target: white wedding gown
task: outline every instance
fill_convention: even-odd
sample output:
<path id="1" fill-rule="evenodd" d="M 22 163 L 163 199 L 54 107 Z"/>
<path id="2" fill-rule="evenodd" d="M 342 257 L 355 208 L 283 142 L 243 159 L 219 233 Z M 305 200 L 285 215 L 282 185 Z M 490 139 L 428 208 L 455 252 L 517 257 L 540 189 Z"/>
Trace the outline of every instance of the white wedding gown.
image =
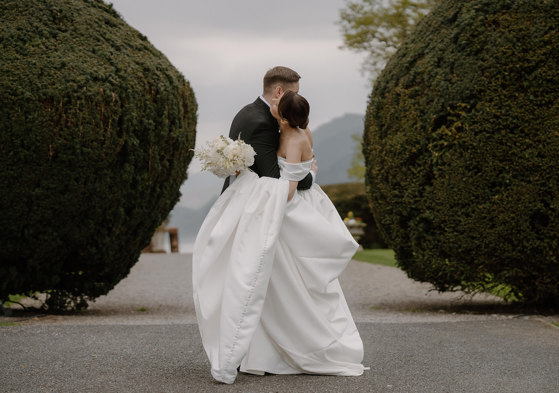
<path id="1" fill-rule="evenodd" d="M 316 184 L 308 191 L 298 191 L 288 203 L 289 180 L 300 180 L 308 174 L 312 161 L 292 165 L 279 157 L 281 179 L 259 177 L 250 170 L 243 171 L 218 199 L 209 212 L 198 234 L 193 251 L 193 288 L 196 313 L 203 344 L 211 364 L 211 373 L 216 380 L 226 383 L 234 383 L 239 365 L 242 372 L 262 375 L 266 372 L 276 374 L 313 374 L 355 376 L 363 374 L 363 345 L 338 282 L 338 278 L 358 247 L 326 194 Z"/>

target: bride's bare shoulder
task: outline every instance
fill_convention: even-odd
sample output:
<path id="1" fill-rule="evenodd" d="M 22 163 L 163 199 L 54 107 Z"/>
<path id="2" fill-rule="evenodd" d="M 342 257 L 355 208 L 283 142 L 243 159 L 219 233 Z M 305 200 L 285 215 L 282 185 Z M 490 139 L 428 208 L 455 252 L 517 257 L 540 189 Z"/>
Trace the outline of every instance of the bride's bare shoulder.
<path id="1" fill-rule="evenodd" d="M 312 149 L 313 149 L 313 142 L 312 135 L 308 127 L 299 133 L 300 137 L 300 147 L 302 154 L 302 161 L 306 161 L 310 159 L 314 156 Z"/>
<path id="2" fill-rule="evenodd" d="M 304 131 L 305 136 L 307 137 L 310 143 L 310 144 L 312 148 L 313 143 L 313 139 L 312 134 L 309 128 L 307 127 Z"/>

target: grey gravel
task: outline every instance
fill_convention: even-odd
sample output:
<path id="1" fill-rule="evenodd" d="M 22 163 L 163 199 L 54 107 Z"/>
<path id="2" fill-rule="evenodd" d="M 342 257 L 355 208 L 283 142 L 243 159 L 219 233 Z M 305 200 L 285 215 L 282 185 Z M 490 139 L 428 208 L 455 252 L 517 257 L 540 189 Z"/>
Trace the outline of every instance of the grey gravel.
<path id="1" fill-rule="evenodd" d="M 487 295 L 467 296 L 461 293 L 445 294 L 430 291 L 430 286 L 411 281 L 398 269 L 352 261 L 341 279 L 342 285 L 365 345 L 365 365 L 372 368 L 361 377 L 289 376 L 269 375 L 262 377 L 241 374 L 233 386 L 214 383 L 209 372 L 209 365 L 201 345 L 191 298 L 191 256 L 186 254 L 144 254 L 126 279 L 107 295 L 100 298 L 83 314 L 67 316 L 39 316 L 24 320 L 20 314 L 0 318 L 0 392 L 431 392 L 559 392 L 559 330 L 552 322 L 559 323 L 559 316 L 517 315 L 498 299 Z"/>

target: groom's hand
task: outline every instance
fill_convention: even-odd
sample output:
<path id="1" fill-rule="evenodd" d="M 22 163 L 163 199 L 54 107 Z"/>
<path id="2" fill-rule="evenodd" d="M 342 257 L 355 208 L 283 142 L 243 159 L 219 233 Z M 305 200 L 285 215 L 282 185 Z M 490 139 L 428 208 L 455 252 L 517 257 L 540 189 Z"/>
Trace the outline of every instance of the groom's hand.
<path id="1" fill-rule="evenodd" d="M 313 176 L 313 182 L 317 181 L 316 180 L 316 177 L 318 173 L 318 168 L 316 159 L 315 161 L 314 159 L 311 165 L 311 169 L 310 170 Z"/>

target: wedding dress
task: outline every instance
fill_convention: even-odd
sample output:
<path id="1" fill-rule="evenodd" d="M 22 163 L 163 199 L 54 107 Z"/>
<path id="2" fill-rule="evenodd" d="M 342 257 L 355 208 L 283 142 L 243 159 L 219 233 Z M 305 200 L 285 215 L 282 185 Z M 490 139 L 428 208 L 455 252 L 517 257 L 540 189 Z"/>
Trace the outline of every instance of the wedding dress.
<path id="1" fill-rule="evenodd" d="M 203 344 L 211 364 L 211 373 L 216 380 L 226 383 L 234 383 L 239 365 L 241 372 L 256 374 L 313 374 L 354 376 L 363 374 L 363 345 L 351 315 L 339 283 L 338 278 L 358 247 L 330 200 L 317 184 L 309 190 L 296 192 L 292 200 L 288 202 L 289 180 L 300 180 L 308 174 L 313 160 L 294 165 L 279 157 L 280 179 L 261 177 L 249 170 L 243 171 L 218 199 L 212 207 L 198 233 L 193 252 L 193 287 L 195 308 Z"/>

